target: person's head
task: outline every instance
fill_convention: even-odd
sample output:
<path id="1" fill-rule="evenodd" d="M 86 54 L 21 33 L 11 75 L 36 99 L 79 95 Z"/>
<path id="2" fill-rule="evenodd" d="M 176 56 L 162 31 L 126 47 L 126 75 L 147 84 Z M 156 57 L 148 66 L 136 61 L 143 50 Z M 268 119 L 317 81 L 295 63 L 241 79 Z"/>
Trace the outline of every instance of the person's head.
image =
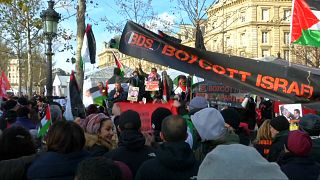
<path id="1" fill-rule="evenodd" d="M 115 116 L 119 116 L 121 112 L 121 111 L 120 107 L 118 103 L 114 103 L 112 107 L 112 114 Z"/>
<path id="2" fill-rule="evenodd" d="M 157 73 L 157 69 L 155 68 L 151 68 L 151 73 L 155 73 L 153 74 Z"/>
<path id="3" fill-rule="evenodd" d="M 138 71 L 133 71 L 132 75 L 134 75 L 132 76 L 137 78 L 139 75 Z"/>
<path id="4" fill-rule="evenodd" d="M 285 118 L 287 117 L 282 116 L 278 116 L 276 117 L 272 119 L 271 118 L 270 125 L 270 131 L 273 139 L 279 132 L 289 130 L 289 121 Z"/>
<path id="5" fill-rule="evenodd" d="M 318 115 L 312 114 L 309 114 L 302 116 L 299 122 L 299 128 L 304 131 L 308 133 L 311 136 L 319 136 L 320 134 L 320 116 Z"/>
<path id="6" fill-rule="evenodd" d="M 119 119 L 119 127 L 121 131 L 128 130 L 132 130 L 139 131 L 141 127 L 141 123 L 140 116 L 136 111 L 130 110 L 128 110 L 121 113 Z"/>
<path id="7" fill-rule="evenodd" d="M 196 109 L 200 109 L 207 108 L 209 104 L 207 100 L 203 97 L 201 96 L 197 96 L 195 97 L 190 101 L 189 106 L 190 111 Z"/>
<path id="8" fill-rule="evenodd" d="M 9 124 L 13 124 L 16 120 L 17 116 L 17 112 L 12 110 L 9 110 L 6 114 L 5 119 Z"/>
<path id="9" fill-rule="evenodd" d="M 20 106 L 25 106 L 29 108 L 30 110 L 31 108 L 31 102 L 25 97 L 19 97 L 17 101 Z"/>
<path id="10" fill-rule="evenodd" d="M 114 134 L 113 127 L 113 123 L 111 119 L 109 118 L 105 118 L 100 121 L 100 126 L 98 130 L 98 135 L 101 139 L 109 141 L 113 139 L 112 138 Z"/>
<path id="11" fill-rule="evenodd" d="M 113 180 L 118 180 L 122 179 L 122 173 L 119 166 L 114 162 L 110 159 L 108 159 L 105 157 L 93 157 L 84 160 L 80 162 L 76 171 L 75 180 L 106 180 L 104 179 Z"/>
<path id="12" fill-rule="evenodd" d="M 86 117 L 85 121 L 82 123 L 81 124 L 82 127 L 86 133 L 93 134 L 98 134 L 98 131 L 101 126 L 100 127 L 100 122 L 105 119 L 106 119 L 110 118 L 103 113 L 98 113 L 96 114 L 92 114 Z"/>
<path id="13" fill-rule="evenodd" d="M 17 111 L 17 117 L 21 117 L 28 118 L 30 113 L 30 109 L 27 107 L 21 106 L 23 107 L 20 107 Z"/>
<path id="14" fill-rule="evenodd" d="M 235 130 L 239 129 L 240 121 L 241 118 L 240 115 L 236 109 L 232 108 L 229 108 L 222 110 L 221 113 L 225 121 L 226 125 L 226 127 L 230 127 Z"/>
<path id="15" fill-rule="evenodd" d="M 11 128 L 5 129 L 0 137 L 0 160 L 13 159 L 18 158 L 24 156 L 31 155 L 36 153 L 36 149 L 35 144 L 29 131 L 24 128 L 21 126 L 12 126 Z"/>
<path id="16" fill-rule="evenodd" d="M 153 130 L 160 131 L 161 131 L 161 125 L 163 120 L 167 117 L 171 115 L 172 115 L 172 113 L 169 109 L 161 107 L 160 107 L 153 111 L 153 112 L 151 116 L 151 125 L 153 129 Z"/>
<path id="17" fill-rule="evenodd" d="M 181 116 L 175 115 L 170 115 L 163 120 L 161 127 L 161 131 L 160 135 L 162 139 L 166 142 L 176 142 L 185 141 L 188 135 L 187 132 L 187 126 L 186 122 Z"/>
<path id="18" fill-rule="evenodd" d="M 288 140 L 287 145 L 286 147 L 288 151 L 297 156 L 308 156 L 312 148 L 312 141 L 309 135 L 305 132 L 298 130 L 294 130 L 296 131 L 290 131 L 288 135 Z"/>
<path id="19" fill-rule="evenodd" d="M 89 116 L 89 115 L 98 113 L 98 110 L 97 105 L 93 104 L 90 104 L 86 109 L 87 116 Z"/>
<path id="20" fill-rule="evenodd" d="M 121 87 L 122 89 L 121 84 L 120 82 L 116 82 L 115 85 L 115 90 L 119 92 L 120 90 L 121 92 Z"/>
<path id="21" fill-rule="evenodd" d="M 257 136 L 256 139 L 257 141 L 262 140 L 272 140 L 272 137 L 270 129 L 270 119 L 268 119 L 264 120 L 264 121 L 260 127 L 257 132 Z"/>
<path id="22" fill-rule="evenodd" d="M 3 106 L 3 110 L 6 111 L 12 110 L 17 111 L 18 107 L 19 108 L 18 104 L 16 100 L 10 99 L 12 100 L 5 101 L 4 105 Z"/>
<path id="23" fill-rule="evenodd" d="M 298 109 L 294 109 L 294 118 L 296 119 L 300 118 L 300 110 Z"/>
<path id="24" fill-rule="evenodd" d="M 59 121 L 55 123 L 54 123 L 50 129 L 47 135 L 47 147 L 48 151 L 51 151 L 66 154 L 79 151 L 82 150 L 85 144 L 85 138 L 84 133 L 81 127 L 75 123 L 70 121 Z"/>
<path id="25" fill-rule="evenodd" d="M 219 140 L 223 139 L 226 133 L 225 121 L 224 120 L 220 112 L 217 110 L 213 108 L 205 108 L 192 115 L 191 116 L 191 120 L 200 137 L 202 142 L 214 140 Z"/>
<path id="26" fill-rule="evenodd" d="M 97 85 L 99 89 L 103 89 L 104 85 L 103 87 L 103 82 L 98 82 Z"/>

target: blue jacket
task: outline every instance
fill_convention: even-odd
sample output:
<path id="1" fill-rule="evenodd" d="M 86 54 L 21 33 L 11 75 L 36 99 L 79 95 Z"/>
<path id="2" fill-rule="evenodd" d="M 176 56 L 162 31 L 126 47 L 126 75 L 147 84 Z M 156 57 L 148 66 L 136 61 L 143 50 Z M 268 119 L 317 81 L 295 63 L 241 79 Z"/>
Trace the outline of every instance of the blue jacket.
<path id="1" fill-rule="evenodd" d="M 87 151 L 83 150 L 82 151 L 70 153 L 68 154 L 64 154 L 53 152 L 46 152 L 42 154 L 34 160 L 34 161 L 30 166 L 27 172 L 27 175 L 28 179 L 48 179 L 55 180 L 53 179 L 66 180 L 73 180 L 74 178 L 75 172 L 78 165 L 81 161 L 88 157 L 89 157 L 89 153 Z"/>
<path id="2" fill-rule="evenodd" d="M 18 125 L 22 126 L 28 130 L 32 129 L 36 129 L 36 126 L 29 118 L 25 117 L 17 117 L 16 121 L 13 125 L 13 126 Z"/>

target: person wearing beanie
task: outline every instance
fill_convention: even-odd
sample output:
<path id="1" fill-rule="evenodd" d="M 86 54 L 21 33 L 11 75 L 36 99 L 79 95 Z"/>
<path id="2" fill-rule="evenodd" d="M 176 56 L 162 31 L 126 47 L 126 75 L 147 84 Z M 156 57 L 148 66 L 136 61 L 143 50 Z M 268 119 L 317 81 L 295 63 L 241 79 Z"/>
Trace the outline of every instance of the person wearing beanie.
<path id="1" fill-rule="evenodd" d="M 273 138 L 268 157 L 268 160 L 271 162 L 276 162 L 278 159 L 281 153 L 284 152 L 284 147 L 286 143 L 287 145 L 288 134 L 289 126 L 289 122 L 286 118 L 285 116 L 278 116 L 270 120 L 270 130 L 272 138 Z"/>
<path id="2" fill-rule="evenodd" d="M 197 160 L 202 161 L 205 157 L 207 153 L 208 153 L 217 146 L 221 144 L 226 144 L 239 143 L 239 137 L 232 131 L 228 130 L 225 126 L 225 122 L 223 118 L 223 117 L 219 111 L 213 108 L 206 108 L 199 111 L 190 117 L 194 126 L 197 131 L 198 136 L 197 139 L 202 142 L 201 143 L 197 149 L 196 148 L 195 153 Z"/>
<path id="3" fill-rule="evenodd" d="M 210 107 L 209 106 L 209 104 L 205 97 L 199 96 L 197 96 L 193 98 L 187 106 L 188 111 L 189 111 L 187 115 L 181 116 L 186 120 L 188 127 L 188 132 L 189 138 L 188 136 L 187 142 L 189 143 L 193 150 L 194 150 L 200 146 L 201 142 L 202 141 L 198 141 L 198 138 L 197 131 L 194 126 L 191 120 L 191 116 L 202 109 Z"/>
<path id="4" fill-rule="evenodd" d="M 223 110 L 222 109 L 221 113 L 225 121 L 226 125 L 226 127 L 232 130 L 238 135 L 240 140 L 239 143 L 247 146 L 251 143 L 250 142 L 249 134 L 244 131 L 243 127 L 240 127 L 240 122 L 241 118 L 239 113 L 236 109 L 232 108 L 228 108 Z"/>
<path id="5" fill-rule="evenodd" d="M 220 145 L 209 153 L 201 164 L 198 172 L 197 179 L 202 180 L 211 180 L 218 179 L 216 180 L 227 179 L 229 180 L 234 179 L 252 179 L 256 180 L 260 179 L 271 180 L 286 180 L 288 179 L 285 174 L 281 171 L 279 166 L 275 163 L 271 163 L 266 160 L 252 147 L 245 146 L 240 144 L 233 144 L 229 145 Z"/>
<path id="6" fill-rule="evenodd" d="M 158 142 L 162 142 L 161 138 L 160 137 L 161 126 L 163 119 L 164 119 L 169 116 L 173 114 L 172 113 L 169 109 L 161 107 L 160 107 L 155 110 L 154 111 L 151 116 L 151 126 L 153 131 L 154 139 L 156 143 Z"/>
<path id="7" fill-rule="evenodd" d="M 314 160 L 309 156 L 312 148 L 312 141 L 309 135 L 301 130 L 297 130 L 289 132 L 288 137 L 288 141 L 285 149 L 285 153 L 280 157 L 278 163 L 280 166 L 282 171 L 288 176 L 290 180 L 293 179 L 300 179 L 317 180 L 320 174 L 320 165 Z"/>
<path id="8" fill-rule="evenodd" d="M 314 159 L 319 163 L 320 163 L 320 117 L 319 115 L 311 114 L 307 114 L 300 118 L 299 125 L 300 130 L 307 132 L 311 138 L 313 143 L 313 146 L 311 151 L 310 156 Z"/>
<path id="9" fill-rule="evenodd" d="M 187 125 L 184 119 L 181 116 L 173 115 L 166 117 L 163 121 L 160 135 L 164 142 L 157 148 L 156 153 L 156 157 L 143 163 L 139 169 L 136 176 L 135 180 L 163 180 L 190 179 L 196 176 L 198 171 L 198 168 L 200 164 L 196 159 L 191 148 L 189 146 L 185 141 L 187 134 Z"/>
<path id="10" fill-rule="evenodd" d="M 135 111 L 131 110 L 127 110 L 120 114 L 119 119 L 117 123 L 119 127 L 117 127 L 120 132 L 118 147 L 115 149 L 104 154 L 105 157 L 110 158 L 114 160 L 123 162 L 128 165 L 134 178 L 138 169 L 144 161 L 148 160 L 155 157 L 154 149 L 150 147 L 145 145 L 146 140 L 140 130 L 141 124 L 140 115 Z"/>

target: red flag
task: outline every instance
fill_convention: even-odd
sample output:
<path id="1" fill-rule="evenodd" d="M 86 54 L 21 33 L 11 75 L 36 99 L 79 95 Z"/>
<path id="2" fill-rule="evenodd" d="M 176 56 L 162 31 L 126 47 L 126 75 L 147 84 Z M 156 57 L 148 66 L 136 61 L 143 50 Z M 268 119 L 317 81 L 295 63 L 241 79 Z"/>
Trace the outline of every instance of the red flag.
<path id="1" fill-rule="evenodd" d="M 10 83 L 7 77 L 4 72 L 3 70 L 1 75 L 0 82 L 0 97 L 7 97 L 7 95 L 6 90 L 10 90 L 11 88 Z"/>

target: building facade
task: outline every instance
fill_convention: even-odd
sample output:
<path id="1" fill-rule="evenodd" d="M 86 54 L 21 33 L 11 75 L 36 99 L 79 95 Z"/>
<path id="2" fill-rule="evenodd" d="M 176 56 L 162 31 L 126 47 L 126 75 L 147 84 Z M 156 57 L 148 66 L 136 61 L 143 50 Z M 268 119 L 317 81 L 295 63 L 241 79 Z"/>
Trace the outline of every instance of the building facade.
<path id="1" fill-rule="evenodd" d="M 293 56 L 289 57 L 290 33 L 290 24 L 292 0 L 220 0 L 219 2 L 210 7 L 207 14 L 208 18 L 205 27 L 204 40 L 207 50 L 215 52 L 250 58 L 260 58 L 268 56 L 276 56 L 280 55 L 281 58 L 292 61 Z M 183 44 L 191 44 L 186 39 Z"/>
<path id="2" fill-rule="evenodd" d="M 116 49 L 112 48 L 105 48 L 102 52 L 98 54 L 98 57 L 99 61 L 98 66 L 99 68 L 112 67 L 112 66 L 116 67 L 115 60 L 112 53 L 113 51 L 116 56 L 117 56 L 122 64 L 123 65 L 128 67 L 132 69 L 139 67 L 139 63 L 140 63 L 142 68 L 145 73 L 149 73 L 151 72 L 151 68 L 155 67 L 159 71 L 169 69 L 163 66 L 146 61 L 142 59 L 132 58 L 134 57 L 127 56 L 121 53 Z"/>

